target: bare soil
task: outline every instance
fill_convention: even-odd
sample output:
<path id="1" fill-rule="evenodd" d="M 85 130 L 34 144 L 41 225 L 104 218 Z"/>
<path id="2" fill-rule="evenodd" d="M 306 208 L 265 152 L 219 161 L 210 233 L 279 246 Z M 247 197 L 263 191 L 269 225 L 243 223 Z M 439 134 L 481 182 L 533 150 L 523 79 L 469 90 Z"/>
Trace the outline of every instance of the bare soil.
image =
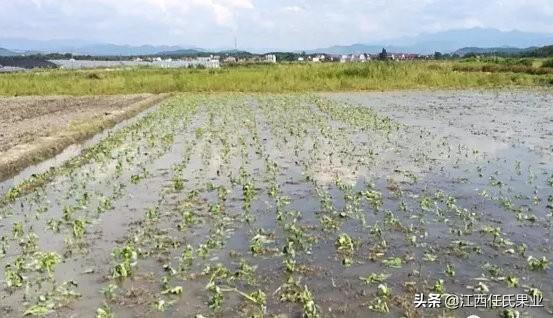
<path id="1" fill-rule="evenodd" d="M 68 128 L 72 122 L 100 118 L 108 115 L 115 110 L 122 110 L 132 104 L 146 99 L 150 95 L 134 95 L 130 96 L 119 96 L 65 97 L 61 96 L 53 97 L 0 97 L 0 108 L 2 115 L 0 119 L 0 151 L 3 152 L 17 145 L 30 142 L 39 137 L 47 136 L 54 132 Z"/>
<path id="2" fill-rule="evenodd" d="M 66 96 L 40 97 L 0 97 L 0 163 L 0 180 L 10 176 L 29 165 L 48 158 L 58 153 L 72 143 L 81 141 L 86 138 L 119 121 L 128 117 L 124 114 L 132 115 L 137 111 L 153 104 L 163 98 L 157 95 L 145 94 L 139 95 L 70 97 Z"/>

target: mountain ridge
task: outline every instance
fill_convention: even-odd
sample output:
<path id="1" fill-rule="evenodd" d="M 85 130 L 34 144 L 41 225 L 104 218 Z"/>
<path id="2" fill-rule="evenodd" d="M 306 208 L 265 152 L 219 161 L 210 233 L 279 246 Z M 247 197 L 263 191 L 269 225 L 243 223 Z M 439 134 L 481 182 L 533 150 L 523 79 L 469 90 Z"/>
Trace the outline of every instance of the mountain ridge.
<path id="1" fill-rule="evenodd" d="M 4 48 L 0 47 L 0 56 L 15 56 L 19 54 L 17 53 L 12 51 Z"/>
<path id="2" fill-rule="evenodd" d="M 526 32 L 516 30 L 510 31 L 501 31 L 496 29 L 484 28 L 472 28 L 468 29 L 451 30 L 433 33 L 424 33 L 411 37 L 403 37 L 375 43 L 359 43 L 350 45 L 332 46 L 325 48 L 319 48 L 305 51 L 309 53 L 346 54 L 361 53 L 377 53 L 384 48 L 390 52 L 396 52 L 426 54 L 431 54 L 435 52 L 452 53 L 460 48 L 473 47 L 482 47 L 486 48 L 495 47 L 506 47 L 523 48 L 545 46 L 549 44 L 553 44 L 553 34 Z"/>

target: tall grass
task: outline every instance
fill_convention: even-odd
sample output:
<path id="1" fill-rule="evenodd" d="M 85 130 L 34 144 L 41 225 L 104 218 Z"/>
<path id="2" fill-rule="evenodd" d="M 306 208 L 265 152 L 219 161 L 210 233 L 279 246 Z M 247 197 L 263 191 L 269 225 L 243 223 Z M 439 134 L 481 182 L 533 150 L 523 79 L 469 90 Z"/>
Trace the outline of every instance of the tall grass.
<path id="1" fill-rule="evenodd" d="M 546 68 L 553 68 L 553 59 L 550 59 L 543 61 L 542 65 L 541 66 L 541 67 Z"/>
<path id="2" fill-rule="evenodd" d="M 64 70 L 54 70 L 9 74 L 0 74 L 0 95 L 101 95 L 139 93 L 198 92 L 220 92 L 229 91 L 264 92 L 335 91 L 370 90 L 472 88 L 483 87 L 525 86 L 548 85 L 553 77 L 548 74 L 537 75 L 533 74 L 497 72 L 490 73 L 480 72 L 468 72 L 454 67 L 459 63 L 447 62 L 418 62 L 374 62 L 359 64 L 287 64 L 246 66 L 213 70 L 167 69 L 139 68 L 129 69 L 68 71 Z"/>

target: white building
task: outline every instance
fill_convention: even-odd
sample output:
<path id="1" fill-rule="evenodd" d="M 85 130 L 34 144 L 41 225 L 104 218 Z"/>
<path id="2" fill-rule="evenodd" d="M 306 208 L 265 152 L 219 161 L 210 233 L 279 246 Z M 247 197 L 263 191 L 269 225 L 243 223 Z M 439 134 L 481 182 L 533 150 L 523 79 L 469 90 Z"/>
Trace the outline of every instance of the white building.
<path id="1" fill-rule="evenodd" d="M 272 63 L 277 63 L 277 59 L 276 55 L 272 54 L 269 54 L 265 56 L 265 62 Z"/>
<path id="2" fill-rule="evenodd" d="M 226 57 L 223 61 L 224 63 L 231 64 L 237 63 L 237 61 L 236 57 L 230 56 L 228 57 Z"/>
<path id="3" fill-rule="evenodd" d="M 371 60 L 371 59 L 370 55 L 363 53 L 361 54 L 355 54 L 347 55 L 343 55 L 340 57 L 340 61 L 341 63 L 358 62 L 366 62 Z"/>
<path id="4" fill-rule="evenodd" d="M 198 58 L 186 61 L 187 65 L 187 67 L 195 67 L 216 68 L 220 68 L 220 60 L 215 58 L 212 56 L 208 57 L 198 57 Z"/>

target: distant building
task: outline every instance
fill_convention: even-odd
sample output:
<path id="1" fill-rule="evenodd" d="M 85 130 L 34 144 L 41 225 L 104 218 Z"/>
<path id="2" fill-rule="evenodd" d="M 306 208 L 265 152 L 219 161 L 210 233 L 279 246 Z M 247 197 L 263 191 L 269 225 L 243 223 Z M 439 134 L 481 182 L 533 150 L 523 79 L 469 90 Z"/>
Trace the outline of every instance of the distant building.
<path id="1" fill-rule="evenodd" d="M 200 57 L 186 61 L 187 63 L 187 67 L 196 67 L 215 68 L 220 68 L 220 60 L 215 58 L 214 56 L 210 56 L 208 57 Z"/>
<path id="2" fill-rule="evenodd" d="M 301 62 L 305 61 L 304 57 L 298 57 L 298 61 Z"/>
<path id="3" fill-rule="evenodd" d="M 340 57 L 340 61 L 341 63 L 345 63 L 362 62 L 360 63 L 366 62 L 371 60 L 371 56 L 370 55 L 365 53 L 362 53 L 360 54 L 343 55 Z"/>
<path id="4" fill-rule="evenodd" d="M 272 54 L 269 54 L 265 56 L 265 62 L 272 63 L 277 63 L 277 59 L 276 55 Z"/>
<path id="5" fill-rule="evenodd" d="M 323 62 L 327 59 L 326 55 L 322 54 L 320 55 L 310 56 L 309 58 L 312 62 L 317 63 Z"/>
<path id="6" fill-rule="evenodd" d="M 230 57 L 226 57 L 223 61 L 223 63 L 228 64 L 232 64 L 237 63 L 237 58 L 232 56 L 228 56 Z"/>
<path id="7" fill-rule="evenodd" d="M 403 53 L 405 54 L 400 54 L 402 55 L 398 58 L 401 60 L 414 60 L 420 57 L 419 56 L 418 54 L 413 54 Z"/>

